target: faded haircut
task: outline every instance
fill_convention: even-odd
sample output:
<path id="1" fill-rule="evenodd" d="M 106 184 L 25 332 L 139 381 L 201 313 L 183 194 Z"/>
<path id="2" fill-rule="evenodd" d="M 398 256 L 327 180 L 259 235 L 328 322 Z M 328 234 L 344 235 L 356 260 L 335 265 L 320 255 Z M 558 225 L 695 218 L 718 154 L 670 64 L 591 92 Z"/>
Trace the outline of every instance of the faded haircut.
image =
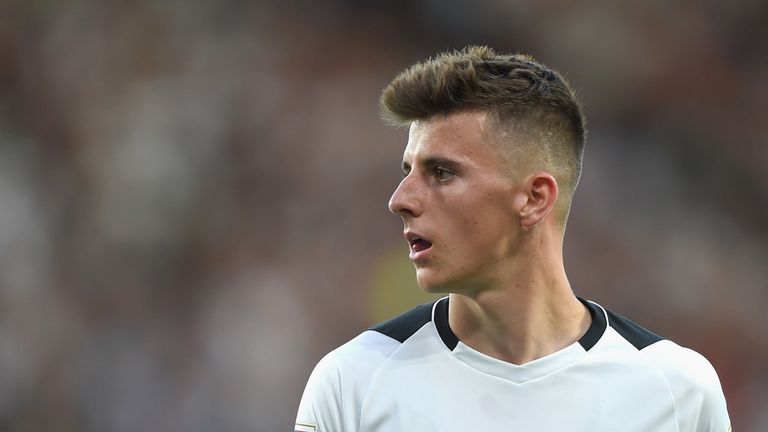
<path id="1" fill-rule="evenodd" d="M 500 54 L 485 46 L 470 46 L 458 51 L 446 52 L 412 66 L 402 72 L 383 90 L 380 100 L 382 119 L 395 126 L 409 126 L 413 121 L 429 119 L 434 116 L 463 112 L 485 112 L 503 141 L 511 141 L 511 145 L 525 151 L 527 157 L 551 173 L 557 181 L 560 189 L 560 205 L 555 207 L 559 218 L 565 224 L 574 192 L 580 176 L 585 142 L 585 120 L 577 97 L 573 89 L 559 73 L 534 60 L 532 56 L 520 54 Z"/>

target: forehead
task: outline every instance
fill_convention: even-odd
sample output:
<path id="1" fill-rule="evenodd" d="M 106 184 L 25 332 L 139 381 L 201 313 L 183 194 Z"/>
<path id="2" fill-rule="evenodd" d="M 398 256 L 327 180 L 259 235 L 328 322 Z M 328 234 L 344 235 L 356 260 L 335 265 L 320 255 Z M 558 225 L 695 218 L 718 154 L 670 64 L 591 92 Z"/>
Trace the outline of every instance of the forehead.
<path id="1" fill-rule="evenodd" d="M 499 158 L 499 151 L 498 140 L 487 114 L 482 112 L 468 112 L 434 116 L 425 120 L 414 121 L 410 126 L 408 143 L 403 156 L 404 162 L 437 156 L 446 157 L 457 160 L 464 160 L 478 162 L 489 162 Z"/>

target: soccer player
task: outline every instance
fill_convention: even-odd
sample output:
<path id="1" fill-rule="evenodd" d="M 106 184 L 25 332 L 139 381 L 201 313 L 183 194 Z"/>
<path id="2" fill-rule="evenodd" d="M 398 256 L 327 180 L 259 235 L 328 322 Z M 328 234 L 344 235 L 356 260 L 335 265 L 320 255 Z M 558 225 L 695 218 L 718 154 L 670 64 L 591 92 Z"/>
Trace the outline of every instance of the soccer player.
<path id="1" fill-rule="evenodd" d="M 565 273 L 562 255 L 563 239 L 573 194 L 580 176 L 585 136 L 583 115 L 573 91 L 562 76 L 527 56 L 498 54 L 488 47 L 468 47 L 461 51 L 445 53 L 403 71 L 384 91 L 380 101 L 385 119 L 410 127 L 402 164 L 403 178 L 389 201 L 390 210 L 401 217 L 420 288 L 447 296 L 373 327 L 325 356 L 312 371 L 299 407 L 295 431 L 347 432 L 412 431 L 417 432 L 517 431 L 726 432 L 731 427 L 719 379 L 710 363 L 701 355 L 661 337 L 598 304 L 575 296 Z"/>

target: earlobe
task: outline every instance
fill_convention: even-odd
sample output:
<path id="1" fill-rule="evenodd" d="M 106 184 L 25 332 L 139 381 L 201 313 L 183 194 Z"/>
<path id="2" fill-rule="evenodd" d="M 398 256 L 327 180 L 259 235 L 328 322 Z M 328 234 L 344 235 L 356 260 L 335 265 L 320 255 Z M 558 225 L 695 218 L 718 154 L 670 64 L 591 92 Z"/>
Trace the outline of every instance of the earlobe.
<path id="1" fill-rule="evenodd" d="M 558 188 L 557 183 L 553 176 L 545 172 L 532 175 L 526 182 L 526 192 L 525 196 L 526 200 L 520 211 L 521 221 L 522 228 L 531 228 L 541 222 L 552 210 L 555 204 L 558 194 Z"/>

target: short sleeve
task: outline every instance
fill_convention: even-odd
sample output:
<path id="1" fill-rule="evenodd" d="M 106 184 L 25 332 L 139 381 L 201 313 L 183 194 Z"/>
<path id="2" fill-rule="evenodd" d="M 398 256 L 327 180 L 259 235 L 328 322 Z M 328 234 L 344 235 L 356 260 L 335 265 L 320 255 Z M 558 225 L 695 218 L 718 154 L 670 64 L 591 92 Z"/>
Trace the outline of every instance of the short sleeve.
<path id="1" fill-rule="evenodd" d="M 376 370 L 400 345 L 398 341 L 375 331 L 366 331 L 355 338 L 327 354 L 316 366 L 309 378 L 299 406 L 295 431 L 302 432 L 356 432 L 359 428 L 362 404 Z"/>
<path id="2" fill-rule="evenodd" d="M 681 347 L 669 341 L 662 341 L 648 348 L 656 359 L 655 363 L 664 375 L 669 385 L 674 398 L 678 423 L 680 432 L 730 432 L 730 422 L 726 402 L 718 375 L 709 361 L 700 354 L 690 349 Z"/>
<path id="3" fill-rule="evenodd" d="M 327 355 L 317 365 L 310 376 L 301 399 L 296 420 L 295 432 L 347 432 L 342 429 L 343 419 L 341 393 L 341 379 L 340 372 L 331 355 Z"/>

